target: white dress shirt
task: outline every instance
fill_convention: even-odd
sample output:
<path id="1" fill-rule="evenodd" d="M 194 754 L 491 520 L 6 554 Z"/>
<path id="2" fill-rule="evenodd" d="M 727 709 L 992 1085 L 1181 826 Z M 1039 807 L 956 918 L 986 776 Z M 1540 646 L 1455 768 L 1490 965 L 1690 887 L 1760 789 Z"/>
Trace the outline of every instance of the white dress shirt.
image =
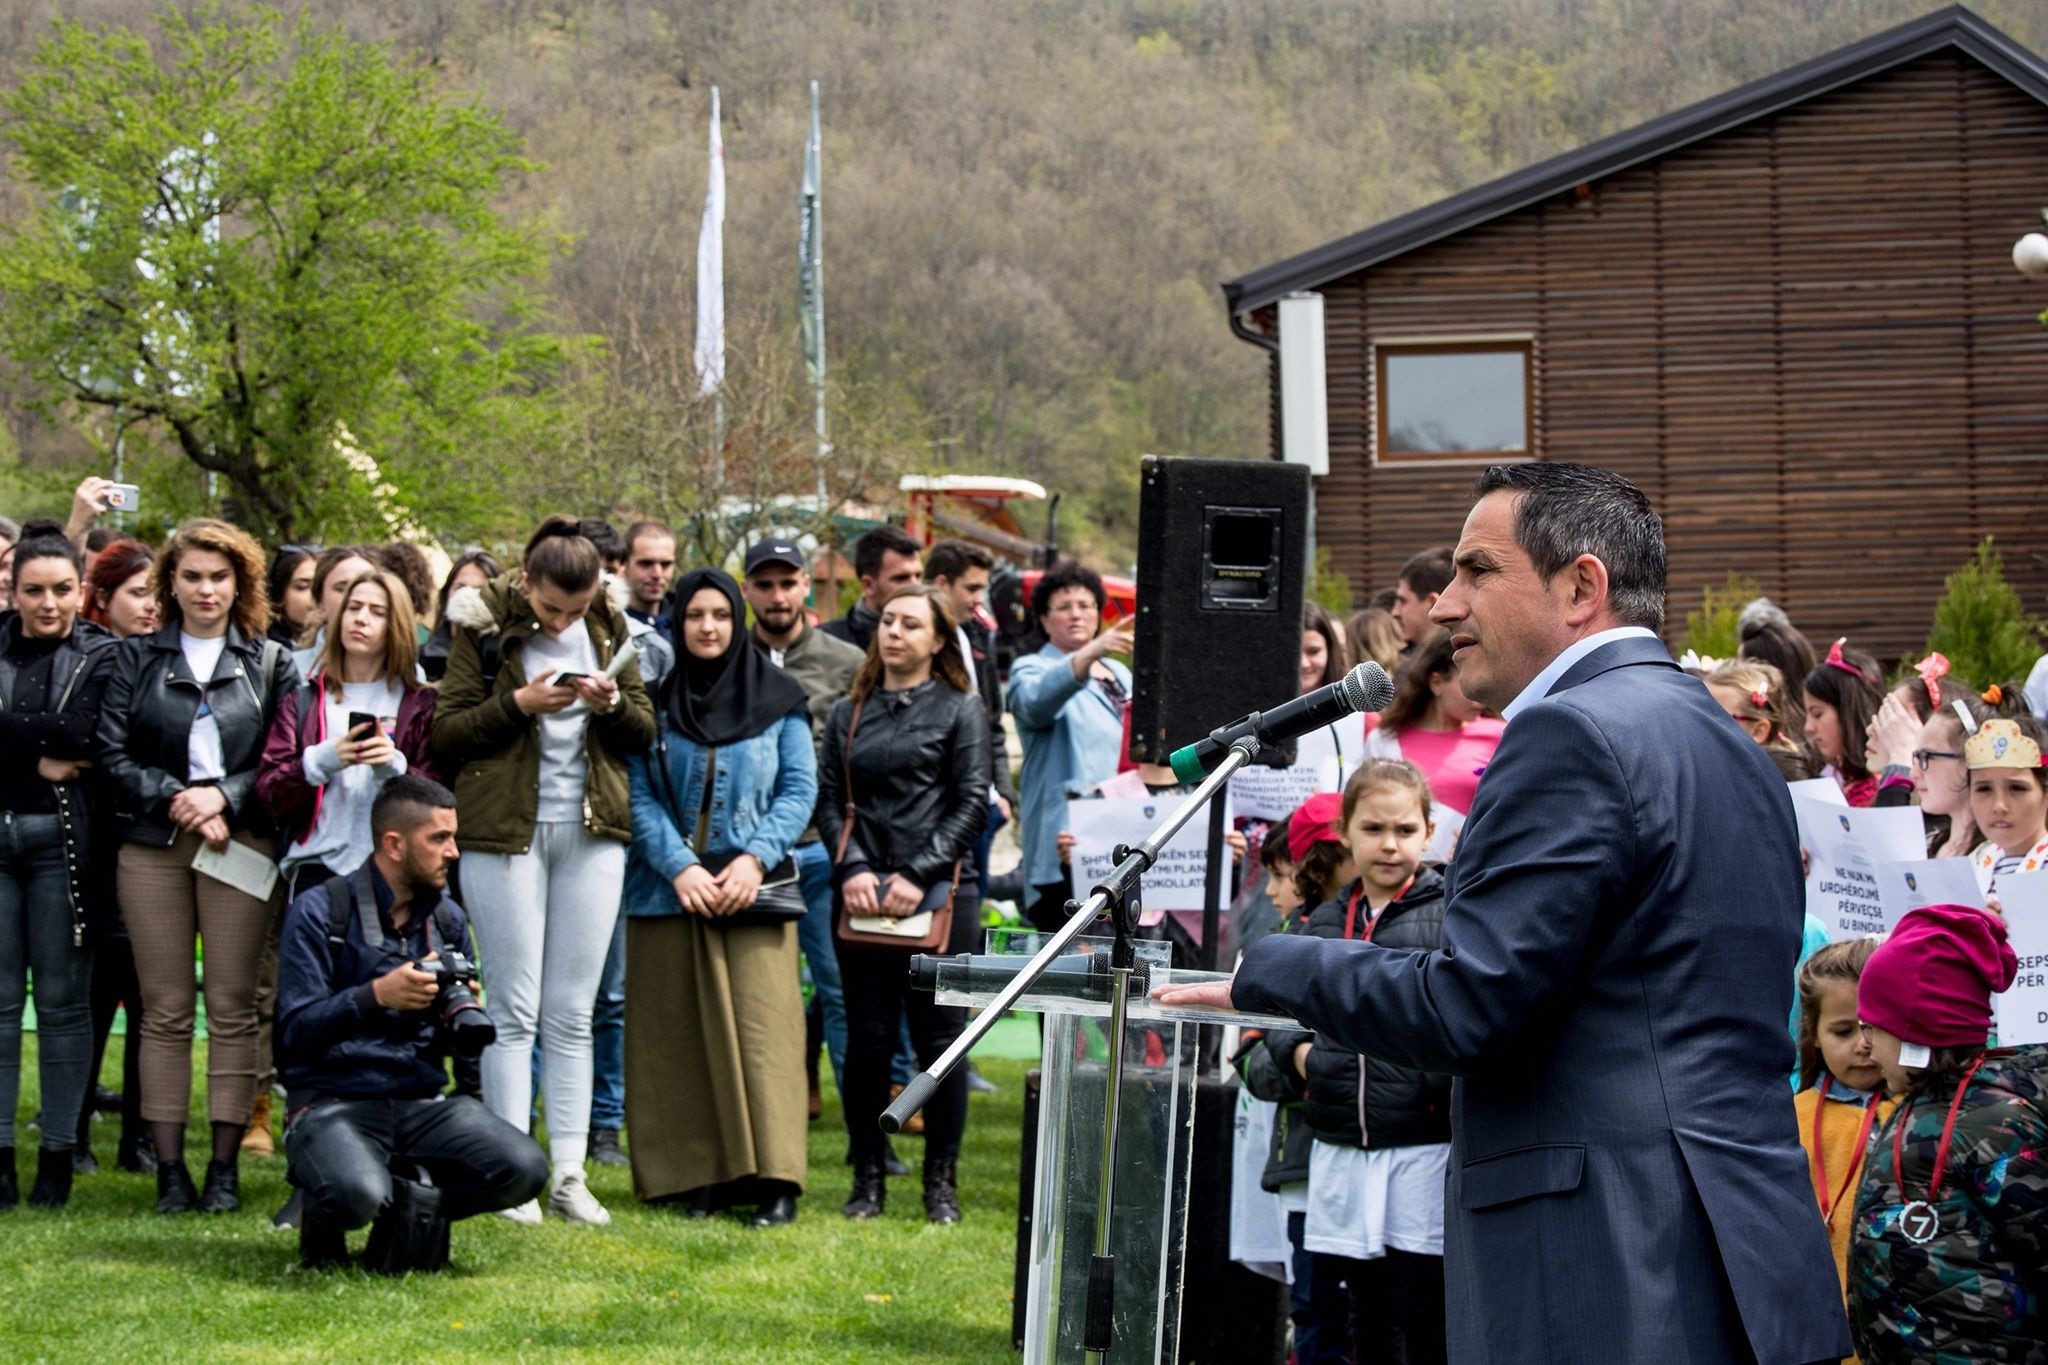
<path id="1" fill-rule="evenodd" d="M 1554 658 L 1501 713 L 1503 720 L 1510 722 L 1522 711 L 1546 697 L 1561 678 L 1582 659 L 1595 650 L 1609 643 L 1628 638 L 1657 638 L 1655 632 L 1641 626 L 1627 626 L 1605 630 L 1575 641 Z"/>

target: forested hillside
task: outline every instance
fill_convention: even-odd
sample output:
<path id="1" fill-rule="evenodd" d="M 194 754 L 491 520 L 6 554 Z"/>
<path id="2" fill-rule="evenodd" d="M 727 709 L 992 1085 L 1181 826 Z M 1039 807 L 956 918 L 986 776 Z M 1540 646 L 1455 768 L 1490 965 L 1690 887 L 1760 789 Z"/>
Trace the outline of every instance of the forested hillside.
<path id="1" fill-rule="evenodd" d="M 882 466 L 1025 474 L 1064 490 L 1096 552 L 1121 558 L 1133 539 L 1136 455 L 1147 450 L 1228 457 L 1259 452 L 1266 420 L 1261 356 L 1228 333 L 1218 281 L 1926 12 L 1927 0 L 820 0 L 326 0 L 314 12 L 435 70 L 445 87 L 474 92 L 521 134 L 542 168 L 521 180 L 512 209 L 545 214 L 575 237 L 551 280 L 559 327 L 605 338 L 607 398 L 565 388 L 562 402 L 605 407 L 567 422 L 589 446 L 582 463 L 545 460 L 508 498 L 600 497 L 607 450 L 652 460 L 659 445 L 616 435 L 659 428 L 690 404 L 691 291 L 710 87 L 721 87 L 728 178 L 727 307 L 737 385 L 753 374 L 768 402 L 804 406 L 796 357 L 796 205 L 809 79 L 822 82 L 827 323 L 841 448 Z M 0 81 L 11 85 L 56 13 L 151 30 L 145 0 L 71 0 L 61 5 L 11 4 L 0 19 Z M 60 412 L 48 422 L 16 416 L 16 443 L 31 466 L 92 459 Z M 2048 4 L 1987 0 L 1976 9 L 2029 46 L 2048 47 Z"/>

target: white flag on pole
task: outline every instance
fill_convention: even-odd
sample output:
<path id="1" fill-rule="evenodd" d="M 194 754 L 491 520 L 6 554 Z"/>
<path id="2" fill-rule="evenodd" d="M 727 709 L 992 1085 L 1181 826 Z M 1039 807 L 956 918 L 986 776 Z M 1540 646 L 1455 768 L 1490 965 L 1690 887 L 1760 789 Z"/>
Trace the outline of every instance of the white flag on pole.
<path id="1" fill-rule="evenodd" d="M 697 253 L 697 301 L 694 361 L 700 380 L 700 394 L 711 395 L 722 387 L 725 364 L 722 247 L 722 232 L 725 213 L 725 186 L 718 89 L 713 86 L 709 138 L 709 176 Z"/>

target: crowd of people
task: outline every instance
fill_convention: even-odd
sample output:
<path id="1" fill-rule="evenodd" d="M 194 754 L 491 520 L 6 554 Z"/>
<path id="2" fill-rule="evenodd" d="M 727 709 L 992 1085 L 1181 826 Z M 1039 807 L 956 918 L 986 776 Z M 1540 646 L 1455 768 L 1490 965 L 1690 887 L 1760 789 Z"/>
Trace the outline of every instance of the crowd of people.
<path id="1" fill-rule="evenodd" d="M 0 832 L 0 1208 L 62 1208 L 78 1175 L 94 1173 L 93 1118 L 119 1112 L 118 1167 L 155 1175 L 159 1214 L 236 1211 L 242 1157 L 276 1154 L 280 1116 L 292 1201 L 275 1219 L 297 1227 L 308 1266 L 341 1261 L 347 1232 L 372 1224 L 367 1263 L 410 1270 L 445 1261 L 448 1222 L 489 1210 L 518 1223 L 610 1221 L 587 1181 L 588 1163 L 630 1165 L 639 1198 L 770 1227 L 792 1221 L 807 1185 L 807 1128 L 821 1117 L 820 1050 L 839 1079 L 852 1169 L 846 1217 L 881 1216 L 888 1179 L 912 1173 L 874 1122 L 892 1092 L 959 1035 L 964 1013 L 907 991 L 902 924 L 938 921 L 938 948 L 976 945 L 992 830 L 1014 810 L 994 636 L 981 606 L 993 560 L 966 541 L 926 546 L 887 526 L 854 547 L 862 596 L 850 615 L 818 625 L 804 552 L 782 538 L 753 544 L 736 579 L 719 566 L 679 567 L 669 527 L 550 516 L 510 566 L 478 550 L 435 568 L 410 544 L 264 548 L 236 525 L 199 517 L 154 546 L 100 525 L 106 488 L 88 479 L 69 524 L 0 522 Z M 956 1169 L 974 1077 L 962 1070 L 923 1114 L 923 1212 L 936 1225 L 962 1218 Z M 22 1022 L 33 992 L 41 1088 L 32 1180 L 16 1158 Z M 205 1005 L 205 1155 L 187 1158 L 200 999 Z M 127 1011 L 124 1087 L 112 1094 L 96 1084 L 114 1016 Z M 1038 602 L 1067 585 L 1100 609 L 1100 579 L 1063 564 Z"/>
<path id="2" fill-rule="evenodd" d="M 88 480 L 70 523 L 0 524 L 0 1113 L 15 1114 L 23 1005 L 33 982 L 43 1106 L 29 1205 L 62 1207 L 91 1153 L 94 1112 L 119 1112 L 118 1166 L 155 1173 L 159 1213 L 235 1211 L 241 1155 L 275 1151 L 277 1094 L 304 1262 L 341 1262 L 348 1232 L 370 1225 L 369 1264 L 414 1269 L 446 1260 L 448 1222 L 477 1213 L 606 1224 L 586 1164 L 629 1164 L 638 1198 L 771 1228 L 794 1219 L 808 1184 L 806 1129 L 821 1117 L 820 1052 L 834 1072 L 848 1138 L 848 1219 L 883 1216 L 889 1179 L 912 1174 L 875 1122 L 891 1095 L 960 1035 L 965 1013 L 907 989 L 906 952 L 978 948 L 984 899 L 1051 929 L 1075 897 L 1069 806 L 1132 770 L 1155 793 L 1174 777 L 1128 758 L 1133 624 L 1109 621 L 1101 577 L 1069 560 L 1041 572 L 1029 600 L 1044 645 L 1003 665 L 983 602 L 994 561 L 980 547 L 877 527 L 852 547 L 860 596 L 846 616 L 819 621 L 803 550 L 781 538 L 748 547 L 739 569 L 679 565 L 669 528 L 555 515 L 536 528 L 514 565 L 474 551 L 439 571 L 412 545 L 262 548 L 238 527 L 202 517 L 153 547 L 95 525 L 101 491 Z M 1819 649 L 1766 599 L 1742 612 L 1738 657 L 1680 661 L 1787 782 L 1832 780 L 1846 806 L 1917 806 L 1931 857 L 1969 859 L 1987 906 L 1914 910 L 1886 941 L 1830 942 L 1810 915 L 1781 1062 L 1862 1357 L 2029 1359 L 2048 1351 L 2041 1216 L 2048 1207 L 2048 1056 L 1994 1046 L 1990 998 L 2014 978 L 1998 885 L 2048 865 L 2048 794 L 2041 765 L 2048 678 L 1963 680 L 1933 654 L 1897 679 L 1847 639 Z M 1392 586 L 1347 620 L 1306 608 L 1298 673 L 1304 694 L 1372 658 L 1396 677 L 1394 701 L 1303 749 L 1317 792 L 1280 817 L 1241 817 L 1230 844 L 1242 867 L 1225 957 L 1272 933 L 1438 949 L 1461 830 L 1508 722 L 1464 693 L 1453 639 L 1431 616 L 1461 568 L 1443 547 L 1410 557 Z M 1290 1029 L 1243 1038 L 1232 1254 L 1288 1282 L 1296 1362 L 1445 1359 L 1444 1187 L 1454 1119 L 1450 1079 Z M 958 1069 L 923 1110 L 922 1211 L 934 1225 L 961 1219 L 957 1166 L 974 1076 Z M 206 1015 L 206 1161 L 196 1181 L 186 1154 L 197 1005 Z M 130 1023 L 119 1099 L 95 1084 L 118 1009 Z M 0 1209 L 22 1201 L 12 1128 L 0 1145 Z M 1022 862 L 992 875 L 990 840 L 1014 818 Z M 1172 918 L 1155 932 L 1198 949 Z"/>

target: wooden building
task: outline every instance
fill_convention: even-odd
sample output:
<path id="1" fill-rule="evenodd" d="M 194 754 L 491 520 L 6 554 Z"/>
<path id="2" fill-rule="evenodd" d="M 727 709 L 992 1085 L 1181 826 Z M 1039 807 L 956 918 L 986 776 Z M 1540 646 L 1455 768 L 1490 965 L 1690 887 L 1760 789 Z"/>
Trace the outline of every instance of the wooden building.
<path id="1" fill-rule="evenodd" d="M 1730 571 L 1754 578 L 1818 641 L 1842 634 L 1890 662 L 1923 644 L 1942 579 L 1992 534 L 2031 610 L 2048 608 L 2048 548 L 2038 536 L 2048 499 L 2048 283 L 2019 276 L 2010 252 L 2048 202 L 2048 63 L 1963 8 L 1951 8 L 1225 284 L 1233 331 L 1276 352 L 1278 299 L 1300 290 L 1324 295 L 1330 472 L 1318 484 L 1317 538 L 1359 590 L 1385 587 L 1413 550 L 1455 541 L 1478 467 L 1508 458 L 1575 460 L 1623 472 L 1650 494 L 1666 522 L 1672 572 L 1668 635 Z M 1272 455 L 1280 457 L 1277 352 L 1272 363 Z"/>

